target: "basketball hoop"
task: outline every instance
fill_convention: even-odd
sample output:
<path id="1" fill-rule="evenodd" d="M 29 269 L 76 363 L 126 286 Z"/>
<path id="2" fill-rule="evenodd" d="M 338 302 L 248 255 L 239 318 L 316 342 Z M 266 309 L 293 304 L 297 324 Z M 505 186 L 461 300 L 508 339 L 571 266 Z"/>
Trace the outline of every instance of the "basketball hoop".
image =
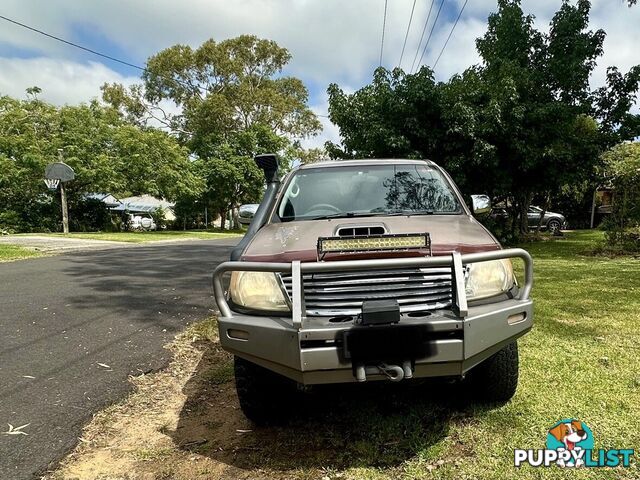
<path id="1" fill-rule="evenodd" d="M 69 234 L 67 199 L 65 189 L 65 183 L 74 180 L 75 176 L 74 170 L 68 165 L 61 161 L 53 163 L 49 164 L 45 167 L 45 183 L 50 190 L 56 190 L 59 185 L 62 214 L 63 234 Z M 58 148 L 59 159 L 62 160 L 63 154 L 62 156 L 63 150 Z"/>
<path id="2" fill-rule="evenodd" d="M 50 178 L 45 178 L 44 181 L 47 187 L 51 190 L 56 190 L 60 182 L 60 179 Z"/>

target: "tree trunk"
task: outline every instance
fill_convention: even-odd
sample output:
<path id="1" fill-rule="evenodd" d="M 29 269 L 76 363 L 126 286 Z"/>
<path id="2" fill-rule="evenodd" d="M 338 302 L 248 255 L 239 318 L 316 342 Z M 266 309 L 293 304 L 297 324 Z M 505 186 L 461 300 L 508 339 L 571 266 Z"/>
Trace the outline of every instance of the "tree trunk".
<path id="1" fill-rule="evenodd" d="M 221 230 L 225 230 L 226 222 L 226 211 L 222 210 L 220 212 L 220 226 Z"/>
<path id="2" fill-rule="evenodd" d="M 550 192 L 546 192 L 545 199 L 540 216 L 536 229 L 536 231 L 537 235 L 540 231 L 541 226 L 543 222 L 544 217 L 546 213 L 550 207 Z"/>
<path id="3" fill-rule="evenodd" d="M 232 214 L 232 218 L 233 222 L 232 227 L 234 229 L 240 229 L 239 214 L 239 209 L 235 207 L 231 210 Z"/>
<path id="4" fill-rule="evenodd" d="M 519 200 L 520 226 L 520 232 L 523 236 L 528 233 L 528 210 L 531 203 L 532 197 L 532 193 L 528 192 L 522 195 Z"/>

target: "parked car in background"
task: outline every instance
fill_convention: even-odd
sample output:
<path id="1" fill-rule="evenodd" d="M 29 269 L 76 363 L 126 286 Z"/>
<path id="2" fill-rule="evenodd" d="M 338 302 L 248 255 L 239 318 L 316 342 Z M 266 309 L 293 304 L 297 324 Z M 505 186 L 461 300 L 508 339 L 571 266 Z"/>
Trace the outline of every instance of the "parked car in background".
<path id="1" fill-rule="evenodd" d="M 559 213 L 549 211 L 545 211 L 541 226 L 541 230 L 545 230 L 552 234 L 556 234 L 567 227 L 567 222 L 565 216 Z M 534 229 L 538 227 L 539 222 L 542 215 L 543 209 L 537 206 L 530 206 L 527 214 L 528 220 L 528 225 L 530 229 Z M 504 207 L 494 207 L 491 212 L 491 216 L 497 219 L 504 219 L 508 217 L 508 213 Z"/>
<path id="2" fill-rule="evenodd" d="M 149 231 L 156 230 L 157 226 L 155 222 L 150 214 L 140 213 L 133 214 L 129 214 L 129 229 L 136 231 L 140 231 L 144 230 Z"/>
<path id="3" fill-rule="evenodd" d="M 561 230 L 566 228 L 566 219 L 562 214 L 548 211 L 545 210 L 541 225 L 541 229 L 549 231 L 549 233 L 556 234 L 560 232 Z M 544 210 L 536 206 L 530 206 L 528 213 L 528 224 L 530 228 L 537 228 Z"/>
<path id="4" fill-rule="evenodd" d="M 243 225 L 249 225 L 259 206 L 259 204 L 247 204 L 243 205 L 239 208 L 238 217 L 239 222 Z"/>

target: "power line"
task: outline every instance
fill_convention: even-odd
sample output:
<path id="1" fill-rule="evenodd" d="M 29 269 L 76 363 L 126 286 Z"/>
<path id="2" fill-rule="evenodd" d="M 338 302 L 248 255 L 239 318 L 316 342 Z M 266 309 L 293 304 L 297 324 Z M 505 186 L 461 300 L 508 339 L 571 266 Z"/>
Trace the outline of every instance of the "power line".
<path id="1" fill-rule="evenodd" d="M 34 32 L 49 38 L 87 52 L 118 63 L 131 67 L 158 77 L 173 81 L 189 89 L 197 88 L 197 95 L 201 94 L 200 89 L 173 77 L 155 73 L 148 70 L 148 68 L 137 65 L 97 51 L 48 33 L 38 29 L 12 19 L 2 15 L 0 15 L 0 19 L 1 19 Z"/>
<path id="2" fill-rule="evenodd" d="M 410 71 L 410 73 L 413 72 L 414 67 L 418 56 L 424 35 L 426 31 L 432 10 L 435 0 L 432 0 L 430 6 L 426 20 L 424 24 L 419 43 L 412 64 Z"/>
<path id="3" fill-rule="evenodd" d="M 413 3 L 411 11 L 410 18 L 408 24 L 402 49 L 400 59 L 398 63 L 398 67 L 401 67 L 403 57 L 411 25 L 415 7 L 416 3 L 417 0 L 413 0 Z"/>
<path id="4" fill-rule="evenodd" d="M 432 67 L 435 71 L 435 68 L 439 61 L 447 45 L 455 29 L 467 4 L 468 0 L 465 0 L 465 1 L 457 17 L 447 38 L 441 50 Z"/>
<path id="5" fill-rule="evenodd" d="M 423 50 L 417 65 L 419 67 L 422 61 L 422 59 L 427 49 L 430 39 L 431 38 L 441 11 L 445 0 L 441 0 L 441 2 L 435 18 L 433 23 L 428 37 L 426 42 L 425 43 Z"/>
<path id="6" fill-rule="evenodd" d="M 32 31 L 40 34 L 55 40 L 85 51 L 121 64 L 144 71 L 148 70 L 144 67 L 127 62 L 80 45 L 45 32 L 17 21 L 4 16 L 0 15 L 0 19 L 4 20 Z"/>
<path id="7" fill-rule="evenodd" d="M 382 66 L 383 52 L 384 41 L 386 24 L 387 10 L 388 0 L 385 0 L 384 7 L 383 21 L 382 34 L 380 52 L 379 66 Z"/>

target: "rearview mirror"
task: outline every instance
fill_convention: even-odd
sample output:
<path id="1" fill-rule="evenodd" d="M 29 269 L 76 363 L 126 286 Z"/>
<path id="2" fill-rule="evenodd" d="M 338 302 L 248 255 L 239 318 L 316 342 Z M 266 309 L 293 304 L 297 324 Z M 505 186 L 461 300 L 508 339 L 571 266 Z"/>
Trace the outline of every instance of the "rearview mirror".
<path id="1" fill-rule="evenodd" d="M 488 214 L 491 210 L 491 201 L 488 195 L 471 195 L 472 203 L 472 208 L 474 215 L 484 215 Z"/>
<path id="2" fill-rule="evenodd" d="M 239 207 L 238 218 L 239 222 L 244 225 L 249 225 L 251 222 L 260 204 L 247 204 Z"/>

